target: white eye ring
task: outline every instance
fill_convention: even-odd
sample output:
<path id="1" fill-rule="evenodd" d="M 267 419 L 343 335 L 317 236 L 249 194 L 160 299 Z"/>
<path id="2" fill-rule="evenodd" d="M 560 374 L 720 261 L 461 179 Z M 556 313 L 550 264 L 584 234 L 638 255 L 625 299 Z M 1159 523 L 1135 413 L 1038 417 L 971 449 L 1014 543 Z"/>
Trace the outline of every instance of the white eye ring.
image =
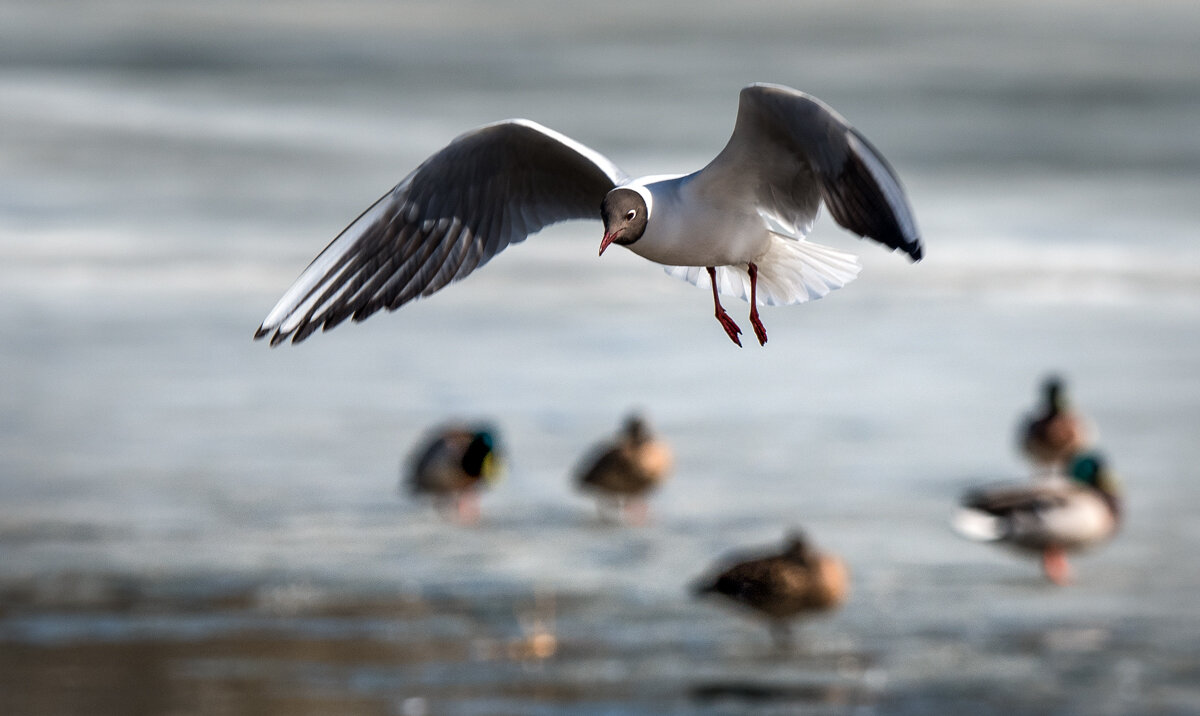
<path id="1" fill-rule="evenodd" d="M 637 213 L 635 209 L 631 209 L 626 215 L 626 220 L 631 221 L 636 218 Z"/>

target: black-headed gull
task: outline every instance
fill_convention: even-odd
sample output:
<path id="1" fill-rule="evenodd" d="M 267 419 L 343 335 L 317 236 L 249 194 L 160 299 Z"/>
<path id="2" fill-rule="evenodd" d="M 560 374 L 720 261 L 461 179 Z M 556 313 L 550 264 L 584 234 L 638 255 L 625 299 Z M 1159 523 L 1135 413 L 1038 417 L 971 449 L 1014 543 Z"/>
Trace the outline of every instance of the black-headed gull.
<path id="1" fill-rule="evenodd" d="M 786 86 L 755 84 L 742 89 L 736 125 L 727 145 L 707 167 L 690 174 L 631 179 L 606 157 L 576 141 L 527 119 L 500 121 L 463 134 L 428 159 L 342 231 L 302 273 L 267 316 L 254 337 L 270 336 L 270 344 L 301 341 L 319 327 L 328 330 L 346 319 L 362 320 L 382 308 L 392 310 L 465 277 L 500 251 L 548 225 L 570 219 L 601 218 L 605 224 L 600 254 L 613 242 L 667 267 L 667 272 L 701 286 L 711 285 L 717 319 L 737 345 L 741 330 L 720 304 L 719 293 L 749 300 L 752 326 L 761 345 L 768 339 L 758 314 L 758 304 L 790 304 L 818 298 L 854 279 L 860 269 L 853 255 L 804 240 L 823 201 L 839 225 L 920 260 L 923 251 L 913 215 L 895 171 L 864 137 L 822 101 Z"/>

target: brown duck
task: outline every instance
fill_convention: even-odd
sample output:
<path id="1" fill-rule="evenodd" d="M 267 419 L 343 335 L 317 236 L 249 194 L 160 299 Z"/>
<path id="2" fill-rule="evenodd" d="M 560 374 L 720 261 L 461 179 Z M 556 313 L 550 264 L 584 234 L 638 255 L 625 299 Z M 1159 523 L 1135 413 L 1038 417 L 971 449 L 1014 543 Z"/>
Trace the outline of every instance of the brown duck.
<path id="1" fill-rule="evenodd" d="M 613 512 L 617 517 L 624 511 L 635 523 L 644 521 L 646 513 L 645 496 L 667 479 L 673 467 L 673 455 L 669 445 L 655 437 L 644 419 L 636 414 L 628 417 L 615 440 L 596 446 L 582 462 L 576 476 L 581 490 L 595 494 L 602 518 Z"/>
<path id="2" fill-rule="evenodd" d="M 838 556 L 814 551 L 802 533 L 794 530 L 788 537 L 782 552 L 765 556 L 730 559 L 733 563 L 714 577 L 700 582 L 694 587 L 697 595 L 717 594 L 753 610 L 767 619 L 776 645 L 782 649 L 788 648 L 791 640 L 790 621 L 804 614 L 831 610 L 841 605 L 847 597 L 849 577 L 846 566 Z"/>

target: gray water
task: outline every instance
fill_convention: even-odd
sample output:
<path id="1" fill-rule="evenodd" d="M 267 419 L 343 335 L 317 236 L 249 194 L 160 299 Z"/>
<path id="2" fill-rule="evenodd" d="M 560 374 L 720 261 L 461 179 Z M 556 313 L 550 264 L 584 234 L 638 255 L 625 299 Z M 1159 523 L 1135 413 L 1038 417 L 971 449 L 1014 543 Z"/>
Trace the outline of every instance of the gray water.
<path id="1" fill-rule="evenodd" d="M 1200 7 L 1193 3 L 693 3 L 686 12 L 638 3 L 92 3 L 0 3 L 0 659 L 0 713 L 301 713 L 1200 713 L 1199 441 L 1200 367 Z M 465 129 L 504 117 L 528 116 L 597 148 L 632 174 L 692 171 L 720 150 L 732 125 L 738 88 L 751 81 L 781 82 L 816 94 L 840 110 L 882 149 L 904 179 L 926 240 L 927 259 L 915 266 L 820 220 L 812 239 L 860 253 L 865 271 L 848 287 L 810 305 L 764 309 L 770 344 L 737 350 L 713 321 L 707 295 L 622 250 L 595 259 L 599 224 L 553 226 L 432 299 L 274 351 L 250 335 L 297 273 L 343 226 L 423 158 Z M 1051 588 L 1028 559 L 958 539 L 946 526 L 958 494 L 973 483 L 1026 477 L 1013 430 L 1049 370 L 1065 374 L 1127 489 L 1126 523 L 1115 541 L 1075 560 L 1076 584 Z M 801 625 L 793 654 L 774 652 L 761 623 L 688 597 L 686 586 L 729 549 L 774 543 L 794 524 L 850 564 L 853 594 L 842 611 Z M 427 427 L 452 418 L 495 420 L 509 455 L 506 478 L 484 497 L 478 527 L 451 525 L 396 492 L 400 464 Z M 650 525 L 605 527 L 568 479 L 577 459 L 635 406 L 644 410 L 678 453 L 677 474 L 652 500 Z M 555 653 L 533 660 L 518 652 L 538 629 L 555 633 Z"/>

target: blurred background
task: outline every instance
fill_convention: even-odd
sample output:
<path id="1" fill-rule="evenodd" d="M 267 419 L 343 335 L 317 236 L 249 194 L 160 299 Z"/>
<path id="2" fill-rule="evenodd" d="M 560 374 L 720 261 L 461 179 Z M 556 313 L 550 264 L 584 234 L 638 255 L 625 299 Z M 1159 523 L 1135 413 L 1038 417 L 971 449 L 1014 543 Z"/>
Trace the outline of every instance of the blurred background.
<path id="1" fill-rule="evenodd" d="M 1200 709 L 1200 522 L 1200 244 L 1200 5 L 1193 2 L 699 2 L 680 4 L 547 2 L 0 2 L 0 712 L 7 714 L 227 714 L 846 713 L 1194 713 Z M 926 241 L 926 259 L 915 266 L 820 220 L 811 238 L 860 253 L 865 269 L 855 282 L 815 304 L 763 309 L 771 343 L 737 350 L 713 320 L 708 295 L 623 250 L 595 259 L 599 223 L 552 226 L 448 290 L 396 312 L 275 349 L 251 340 L 255 328 L 302 268 L 339 230 L 424 158 L 464 130 L 505 117 L 529 117 L 598 149 L 631 174 L 694 171 L 721 149 L 732 127 L 739 88 L 752 81 L 780 82 L 821 96 L 866 134 L 900 172 Z M 960 539 L 947 526 L 959 494 L 974 483 L 1028 477 L 1014 433 L 1048 371 L 1063 374 L 1127 490 L 1124 527 L 1113 542 L 1077 560 L 1074 586 L 1049 586 L 1034 561 Z M 843 610 L 799 625 L 794 653 L 775 653 L 763 625 L 687 595 L 687 585 L 731 549 L 775 544 L 792 525 L 847 561 L 853 578 Z M 403 461 L 432 424 L 484 417 L 499 427 L 508 473 L 483 499 L 479 525 L 453 525 L 396 490 Z M 647 526 L 605 526 L 569 478 L 581 455 L 638 407 L 676 451 L 676 474 L 652 499 Z"/>

